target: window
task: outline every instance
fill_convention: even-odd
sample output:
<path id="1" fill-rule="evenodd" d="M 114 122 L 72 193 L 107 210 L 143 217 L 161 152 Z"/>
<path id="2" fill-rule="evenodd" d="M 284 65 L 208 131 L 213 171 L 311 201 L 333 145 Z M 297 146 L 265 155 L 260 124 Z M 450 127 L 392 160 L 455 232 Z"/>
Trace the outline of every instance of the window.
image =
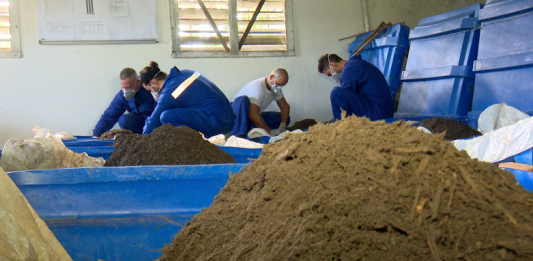
<path id="1" fill-rule="evenodd" d="M 294 56 L 294 52 L 292 32 L 292 0 L 170 0 L 171 10 L 172 50 L 172 57 L 256 57 L 279 56 Z"/>
<path id="2" fill-rule="evenodd" d="M 18 17 L 18 7 L 17 0 L 0 0 L 0 57 L 14 57 L 16 58 L 21 57 L 19 34 Z"/>

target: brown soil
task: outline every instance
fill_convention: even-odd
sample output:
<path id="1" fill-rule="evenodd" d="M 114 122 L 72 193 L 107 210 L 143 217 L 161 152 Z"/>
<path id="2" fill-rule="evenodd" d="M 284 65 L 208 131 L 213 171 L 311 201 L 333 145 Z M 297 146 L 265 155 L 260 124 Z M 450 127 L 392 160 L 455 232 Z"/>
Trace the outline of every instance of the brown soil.
<path id="1" fill-rule="evenodd" d="M 293 126 L 286 128 L 290 131 L 293 131 L 298 129 L 302 130 L 304 129 L 308 129 L 312 126 L 316 125 L 317 123 L 317 121 L 313 119 L 306 119 L 299 121 L 295 122 Z"/>
<path id="2" fill-rule="evenodd" d="M 122 129 L 114 129 L 103 133 L 99 138 L 98 136 L 98 140 L 111 139 L 115 140 L 118 137 L 122 135 L 129 134 L 134 134 L 134 132 L 130 130 Z"/>
<path id="3" fill-rule="evenodd" d="M 421 122 L 420 125 L 431 131 L 433 133 L 442 133 L 446 131 L 444 139 L 448 140 L 465 139 L 473 137 L 483 135 L 478 131 L 473 129 L 466 124 L 458 121 L 436 117 L 437 118 L 426 119 Z"/>
<path id="4" fill-rule="evenodd" d="M 473 160 L 464 152 L 460 152 L 450 143 L 443 140 L 441 135 L 426 134 L 403 123 L 386 124 L 382 122 L 372 122 L 363 118 L 351 117 L 328 125 L 318 124 L 305 133 L 289 135 L 286 140 L 266 146 L 259 159 L 239 173 L 232 176 L 210 207 L 197 215 L 181 229 L 172 243 L 164 248 L 162 260 L 453 260 L 533 260 L 533 194 L 519 186 L 511 173 L 501 170 L 494 165 Z"/>
<path id="5" fill-rule="evenodd" d="M 169 124 L 166 124 L 156 129 L 150 135 L 142 135 L 136 134 L 119 136 L 115 143 L 115 148 L 113 153 L 104 166 L 127 166 L 150 165 L 184 165 L 207 164 L 230 163 L 237 163 L 231 155 L 226 153 L 215 145 L 203 139 L 200 133 L 188 127 L 183 126 L 175 127 Z"/>

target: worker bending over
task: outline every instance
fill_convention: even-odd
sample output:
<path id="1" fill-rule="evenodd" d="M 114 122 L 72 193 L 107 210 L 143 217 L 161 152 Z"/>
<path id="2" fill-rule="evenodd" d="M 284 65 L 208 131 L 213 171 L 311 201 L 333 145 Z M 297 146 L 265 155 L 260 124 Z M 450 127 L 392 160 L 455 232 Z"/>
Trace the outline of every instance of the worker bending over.
<path id="1" fill-rule="evenodd" d="M 151 62 L 150 66 L 144 68 L 141 74 L 141 78 L 146 87 L 149 87 L 153 94 L 158 100 L 157 104 L 151 116 L 147 119 L 143 134 L 149 134 L 156 128 L 164 124 L 170 124 L 174 126 L 186 126 L 203 133 L 206 138 L 220 134 L 224 134 L 231 131 L 235 117 L 230 104 L 227 98 L 217 86 L 206 77 L 198 72 L 190 70 L 180 70 L 176 67 L 172 68 L 169 75 L 165 78 L 166 74 L 159 69 L 157 63 Z"/>
<path id="2" fill-rule="evenodd" d="M 105 111 L 98 122 L 93 131 L 93 136 L 98 137 L 112 128 L 118 122 L 121 128 L 133 131 L 135 133 L 141 134 L 147 117 L 151 115 L 155 106 L 155 102 L 149 91 L 141 87 L 141 83 L 135 70 L 131 68 L 125 68 L 120 73 L 120 82 L 122 90 L 117 93 L 113 99 L 110 105 Z M 124 114 L 127 110 L 129 114 Z"/>
<path id="3" fill-rule="evenodd" d="M 283 95 L 281 88 L 287 84 L 289 79 L 287 71 L 281 68 L 276 68 L 271 72 L 269 76 L 256 79 L 244 85 L 235 97 L 232 106 L 236 115 L 236 119 L 232 131 L 232 135 L 242 137 L 246 137 L 247 133 L 253 128 L 260 128 L 264 129 L 272 135 L 276 135 L 284 131 L 290 122 L 289 113 L 290 115 L 290 107 Z M 273 100 L 276 100 L 281 112 L 263 112 Z"/>
<path id="4" fill-rule="evenodd" d="M 325 54 L 320 57 L 318 61 L 318 71 L 331 77 L 340 83 L 340 87 L 334 87 L 330 96 L 334 119 L 337 120 L 341 119 L 341 110 L 347 111 L 347 116 L 356 115 L 360 117 L 367 117 L 372 120 L 392 118 L 394 113 L 394 103 L 387 83 L 385 78 L 379 69 L 369 62 L 363 60 L 359 54 L 352 57 L 347 61 L 342 59 L 335 54 Z"/>

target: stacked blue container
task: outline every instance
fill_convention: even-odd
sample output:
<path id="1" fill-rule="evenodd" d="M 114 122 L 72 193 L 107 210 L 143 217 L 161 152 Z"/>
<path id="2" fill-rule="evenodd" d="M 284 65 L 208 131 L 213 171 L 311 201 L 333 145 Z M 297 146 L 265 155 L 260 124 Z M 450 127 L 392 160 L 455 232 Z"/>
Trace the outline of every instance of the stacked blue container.
<path id="1" fill-rule="evenodd" d="M 386 29 L 373 41 L 369 44 L 361 54 L 363 60 L 370 62 L 374 65 L 384 74 L 390 89 L 392 97 L 395 97 L 397 91 L 401 84 L 401 79 L 400 79 L 403 62 L 406 52 L 409 47 L 409 35 L 410 27 L 399 24 Z M 353 49 L 365 40 L 372 32 L 371 32 L 357 36 L 356 40 L 349 45 L 348 50 L 352 56 L 354 54 Z"/>
<path id="2" fill-rule="evenodd" d="M 417 27 L 411 31 L 410 37 L 411 43 L 406 69 L 402 74 L 403 84 L 397 113 L 394 117 L 437 116 L 466 116 L 471 105 L 474 82 L 474 77 L 472 69 L 473 62 L 476 58 L 479 38 L 478 21 L 479 10 L 483 8 L 481 4 L 476 4 L 453 11 L 422 19 Z"/>
<path id="3" fill-rule="evenodd" d="M 533 111 L 533 104 L 530 97 L 533 91 L 533 35 L 530 28 L 533 23 L 533 0 L 492 0 L 480 12 L 479 20 L 481 24 L 481 30 L 478 57 L 474 64 L 475 77 L 476 81 L 472 109 L 468 116 L 477 116 L 489 106 L 499 103 L 505 103 L 523 111 Z"/>

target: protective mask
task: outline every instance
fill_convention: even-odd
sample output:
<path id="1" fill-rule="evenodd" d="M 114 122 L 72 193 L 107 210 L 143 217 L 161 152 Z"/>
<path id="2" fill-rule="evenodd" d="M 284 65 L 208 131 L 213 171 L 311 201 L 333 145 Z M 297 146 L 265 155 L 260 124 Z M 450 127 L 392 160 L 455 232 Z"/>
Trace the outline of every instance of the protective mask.
<path id="1" fill-rule="evenodd" d="M 155 101 L 158 102 L 158 101 L 160 97 L 160 93 L 156 92 L 151 92 L 152 95 Z"/>
<path id="2" fill-rule="evenodd" d="M 332 74 L 330 77 L 331 79 L 337 83 L 340 83 L 340 74 L 337 73 L 332 70 L 333 73 Z"/>
<path id="3" fill-rule="evenodd" d="M 273 86 L 272 84 L 271 91 L 272 93 L 277 94 L 279 93 L 282 88 L 282 86 L 279 86 L 275 84 Z"/>
<path id="4" fill-rule="evenodd" d="M 123 89 L 122 92 L 123 90 L 124 98 L 127 100 L 129 100 L 135 96 L 136 92 L 135 90 L 127 90 Z"/>

